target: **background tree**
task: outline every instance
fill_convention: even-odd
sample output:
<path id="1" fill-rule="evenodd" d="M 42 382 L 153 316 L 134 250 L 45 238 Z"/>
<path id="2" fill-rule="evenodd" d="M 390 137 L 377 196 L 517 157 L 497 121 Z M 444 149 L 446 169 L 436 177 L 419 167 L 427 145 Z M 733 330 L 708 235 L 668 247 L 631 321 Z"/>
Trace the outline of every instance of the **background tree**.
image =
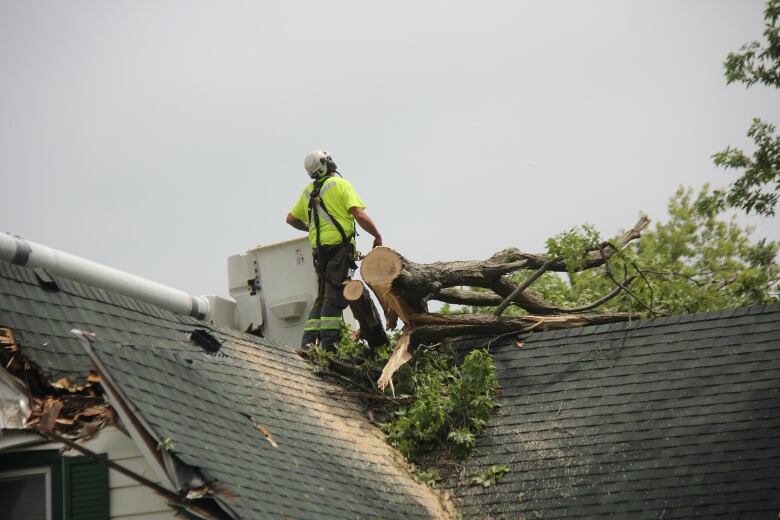
<path id="1" fill-rule="evenodd" d="M 751 156 L 739 149 L 730 147 L 712 156 L 716 165 L 728 169 L 744 170 L 742 175 L 727 188 L 715 190 L 710 196 L 699 201 L 698 210 L 705 212 L 716 212 L 726 207 L 741 209 L 747 213 L 755 212 L 760 215 L 773 216 L 780 192 L 780 135 L 776 135 L 776 125 L 755 118 L 747 134 L 753 141 L 756 148 Z M 748 88 L 757 83 L 776 88 L 780 87 L 780 0 L 769 0 L 764 13 L 765 26 L 763 43 L 756 41 L 743 45 L 739 52 L 729 54 L 724 63 L 726 83 L 741 82 Z"/>
<path id="2" fill-rule="evenodd" d="M 640 240 L 630 244 L 606 264 L 602 272 L 574 272 L 565 277 L 547 274 L 532 287 L 542 298 L 560 306 L 575 307 L 614 287 L 614 279 L 621 280 L 632 275 L 638 277 L 631 287 L 631 294 L 623 293 L 601 307 L 612 311 L 653 313 L 663 315 L 705 311 L 780 301 L 778 282 L 780 268 L 775 260 L 780 243 L 763 239 L 756 242 L 750 240 L 751 228 L 740 226 L 733 217 L 727 221 L 721 211 L 702 213 L 696 207 L 712 195 L 706 185 L 697 195 L 689 188 L 680 188 L 668 203 L 669 219 L 644 232 Z"/>
<path id="3" fill-rule="evenodd" d="M 679 188 L 668 204 L 668 221 L 656 223 L 653 228 L 644 231 L 640 240 L 630 244 L 598 271 L 572 272 L 562 276 L 557 273 L 547 273 L 533 284 L 533 291 L 546 301 L 561 307 L 575 307 L 586 304 L 615 287 L 615 283 L 630 277 L 637 277 L 629 292 L 624 292 L 599 308 L 615 312 L 640 312 L 649 316 L 698 312 L 780 301 L 780 266 L 775 262 L 780 243 L 763 239 L 755 242 L 751 241 L 751 228 L 739 225 L 734 217 L 726 219 L 722 210 L 703 213 L 696 209 L 712 194 L 706 185 L 696 195 L 691 188 Z M 563 238 L 582 245 L 588 243 L 597 244 L 601 239 L 588 225 L 583 228 L 562 233 L 550 241 L 553 246 Z M 470 307 L 452 309 L 445 307 L 442 312 L 490 312 L 492 308 Z M 511 277 L 518 284 L 530 275 L 519 271 Z M 518 307 L 509 307 L 507 315 L 524 314 Z"/>

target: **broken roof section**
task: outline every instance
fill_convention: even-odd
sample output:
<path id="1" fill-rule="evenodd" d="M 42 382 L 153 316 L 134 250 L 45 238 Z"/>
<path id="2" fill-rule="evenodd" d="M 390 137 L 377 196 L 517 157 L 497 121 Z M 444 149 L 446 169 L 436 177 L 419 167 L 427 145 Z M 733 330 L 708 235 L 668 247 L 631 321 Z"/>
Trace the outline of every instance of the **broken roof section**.
<path id="1" fill-rule="evenodd" d="M 780 505 L 780 305 L 773 305 L 536 334 L 491 347 L 503 393 L 498 400 L 499 407 L 460 476 L 452 474 L 448 484 L 463 518 L 679 518 L 712 517 L 776 519 Z M 506 465 L 510 470 L 498 484 L 490 487 L 464 486 L 470 475 L 483 472 L 494 465 Z"/>
<path id="2" fill-rule="evenodd" d="M 162 457 L 177 467 L 168 469 L 172 479 L 185 487 L 196 486 L 200 477 L 208 484 L 208 494 L 218 501 L 229 514 L 241 518 L 434 518 L 447 516 L 434 494 L 425 486 L 415 483 L 376 428 L 368 423 L 359 404 L 339 395 L 341 389 L 318 378 L 297 355 L 260 338 L 232 331 L 210 329 L 209 333 L 220 345 L 217 352 L 208 352 L 189 338 L 195 329 L 204 329 L 204 322 L 173 314 L 120 295 L 57 278 L 57 288 L 44 287 L 32 271 L 0 261 L 0 326 L 10 327 L 25 359 L 49 382 L 65 379 L 74 384 L 88 384 L 90 367 L 94 362 L 110 399 L 128 428 L 137 428 L 155 442 Z M 71 333 L 72 328 L 95 334 L 81 338 Z"/>

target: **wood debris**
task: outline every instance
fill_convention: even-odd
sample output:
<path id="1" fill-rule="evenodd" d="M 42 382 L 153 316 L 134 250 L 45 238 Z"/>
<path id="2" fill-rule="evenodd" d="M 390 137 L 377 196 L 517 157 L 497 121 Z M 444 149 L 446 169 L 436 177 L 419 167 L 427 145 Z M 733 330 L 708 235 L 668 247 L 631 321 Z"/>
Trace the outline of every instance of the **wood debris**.
<path id="1" fill-rule="evenodd" d="M 42 432 L 81 438 L 93 437 L 104 426 L 116 424 L 116 415 L 105 398 L 99 385 L 100 379 L 96 374 L 91 374 L 84 383 L 75 382 L 66 376 L 53 380 L 50 375 L 24 356 L 24 346 L 17 343 L 12 330 L 7 327 L 0 327 L 0 361 L 5 369 L 18 380 L 24 383 L 30 394 L 30 414 L 25 423 L 26 426 Z"/>
<path id="2" fill-rule="evenodd" d="M 264 435 L 266 439 L 274 448 L 278 448 L 278 445 L 271 433 L 266 427 L 253 418 L 251 419 L 256 428 Z"/>

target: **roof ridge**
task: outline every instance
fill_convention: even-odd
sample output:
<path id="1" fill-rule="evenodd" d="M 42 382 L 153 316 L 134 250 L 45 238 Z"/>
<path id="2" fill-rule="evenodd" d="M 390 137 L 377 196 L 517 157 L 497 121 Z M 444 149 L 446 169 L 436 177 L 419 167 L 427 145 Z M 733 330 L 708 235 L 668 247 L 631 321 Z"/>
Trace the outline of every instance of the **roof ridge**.
<path id="1" fill-rule="evenodd" d="M 755 304 L 748 306 L 710 311 L 703 311 L 680 315 L 673 315 L 654 318 L 650 318 L 605 324 L 590 325 L 565 329 L 525 333 L 521 337 L 535 340 L 560 339 L 576 335 L 580 336 L 610 332 L 617 332 L 654 326 L 715 320 L 731 317 L 780 312 L 780 303 L 769 303 L 765 304 Z"/>

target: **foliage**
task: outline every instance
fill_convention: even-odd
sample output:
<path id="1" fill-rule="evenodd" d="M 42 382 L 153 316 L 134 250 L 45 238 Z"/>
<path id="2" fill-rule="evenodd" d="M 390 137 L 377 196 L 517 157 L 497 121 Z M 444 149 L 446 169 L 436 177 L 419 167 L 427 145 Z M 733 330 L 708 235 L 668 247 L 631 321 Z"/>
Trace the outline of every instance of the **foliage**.
<path id="1" fill-rule="evenodd" d="M 169 437 L 165 437 L 165 438 L 158 442 L 158 450 L 168 452 L 174 452 L 174 444 L 173 440 Z"/>
<path id="2" fill-rule="evenodd" d="M 444 303 L 441 308 L 436 311 L 442 314 L 452 315 L 471 314 L 475 311 L 469 306 L 465 306 L 457 305 L 453 306 L 448 303 Z M 476 287 L 472 290 L 484 290 L 484 289 Z"/>
<path id="3" fill-rule="evenodd" d="M 313 364 L 312 369 L 316 371 L 324 367 L 328 367 L 335 354 L 331 351 L 330 351 L 317 345 L 308 349 L 306 353 Z"/>
<path id="4" fill-rule="evenodd" d="M 388 343 L 376 349 L 372 349 L 364 340 L 357 340 L 353 339 L 353 331 L 351 327 L 342 321 L 340 339 L 336 346 L 335 352 L 331 355 L 331 359 L 336 359 L 345 361 L 349 361 L 359 367 L 364 378 L 368 378 L 370 373 L 381 370 L 389 358 L 392 353 L 399 335 L 400 331 L 388 332 Z"/>
<path id="5" fill-rule="evenodd" d="M 775 260 L 780 243 L 763 240 L 753 243 L 750 239 L 751 228 L 738 226 L 734 218 L 726 220 L 716 213 L 701 213 L 696 209 L 710 194 L 706 185 L 695 197 L 692 189 L 680 188 L 668 204 L 669 219 L 644 232 L 640 240 L 632 243 L 608 263 L 606 268 L 619 280 L 629 275 L 639 276 L 631 289 L 634 296 L 624 293 L 606 304 L 601 308 L 617 311 L 645 311 L 639 300 L 660 314 L 679 314 L 727 308 L 778 301 L 778 274 L 780 270 Z M 568 283 L 559 277 L 533 287 L 542 297 L 571 306 L 579 305 L 606 293 L 614 287 L 614 282 L 603 269 L 600 273 L 586 272 L 570 273 Z"/>
<path id="6" fill-rule="evenodd" d="M 747 135 L 755 142 L 756 149 L 752 157 L 741 150 L 729 147 L 713 156 L 716 165 L 728 169 L 744 169 L 744 173 L 726 189 L 717 190 L 707 199 L 703 201 L 699 209 L 706 212 L 716 211 L 728 206 L 766 216 L 773 216 L 780 189 L 780 135 L 775 135 L 776 127 L 755 117 Z M 727 83 L 740 82 L 749 87 L 757 83 L 776 88 L 780 87 L 780 0 L 769 0 L 764 12 L 765 28 L 764 32 L 765 44 L 756 41 L 743 45 L 739 53 L 729 53 L 724 63 Z"/>
<path id="7" fill-rule="evenodd" d="M 461 458 L 465 457 L 476 444 L 476 436 L 485 426 L 491 410 L 495 407 L 494 399 L 498 385 L 492 358 L 485 350 L 475 350 L 466 355 L 459 367 L 452 353 L 422 350 L 423 354 L 412 367 L 398 372 L 399 386 L 405 383 L 413 390 L 415 400 L 411 405 L 394 412 L 394 420 L 384 426 L 389 442 L 396 447 L 408 458 L 413 460 L 441 445 L 447 446 L 451 455 Z"/>
<path id="8" fill-rule="evenodd" d="M 370 350 L 366 342 L 354 338 L 353 330 L 343 319 L 340 324 L 340 339 L 336 346 L 336 349 L 340 358 L 354 358 L 363 356 Z"/>
<path id="9" fill-rule="evenodd" d="M 347 360 L 353 363 L 365 378 L 371 372 L 382 368 L 392 352 L 399 332 L 388 333 L 388 344 L 374 350 L 363 340 L 353 338 L 353 329 L 342 320 L 340 327 L 340 338 L 333 349 L 325 349 L 318 344 L 306 351 L 306 355 L 312 363 L 311 368 L 315 371 L 320 371 L 329 367 L 333 360 Z"/>
<path id="10" fill-rule="evenodd" d="M 599 232 L 591 224 L 585 224 L 560 233 L 554 237 L 547 239 L 546 244 L 548 254 L 552 257 L 558 257 L 563 258 L 570 272 L 575 270 L 580 269 L 584 266 L 587 259 L 588 252 L 596 250 L 601 240 Z"/>
<path id="11" fill-rule="evenodd" d="M 419 468 L 415 468 L 412 473 L 414 480 L 419 483 L 423 483 L 431 487 L 435 487 L 436 484 L 441 478 L 439 474 L 435 469 L 423 470 Z"/>
<path id="12" fill-rule="evenodd" d="M 756 41 L 743 45 L 738 53 L 729 53 L 724 63 L 725 72 L 727 83 L 740 82 L 749 87 L 757 83 L 780 88 L 780 26 L 778 22 L 780 15 L 780 0 L 768 0 L 764 14 L 765 26 L 764 35 L 766 42 L 763 46 L 761 42 Z"/>
<path id="13" fill-rule="evenodd" d="M 480 485 L 484 487 L 489 487 L 498 483 L 502 479 L 504 475 L 511 470 L 505 465 L 493 465 L 480 474 L 473 475 L 471 481 L 472 484 Z"/>
<path id="14" fill-rule="evenodd" d="M 747 134 L 754 141 L 756 148 L 751 157 L 741 150 L 730 147 L 712 156 L 716 165 L 728 169 L 744 170 L 743 174 L 726 189 L 715 190 L 711 196 L 703 200 L 698 207 L 700 211 L 711 213 L 730 207 L 741 209 L 746 213 L 754 212 L 760 215 L 773 216 L 780 192 L 780 134 L 775 134 L 776 126 L 755 118 Z"/>
<path id="15" fill-rule="evenodd" d="M 739 226 L 734 218 L 726 219 L 722 208 L 707 212 L 697 210 L 712 195 L 706 185 L 696 195 L 691 188 L 679 188 L 668 204 L 668 219 L 643 232 L 641 239 L 630 244 L 612 259 L 604 268 L 566 274 L 546 273 L 529 288 L 547 301 L 562 308 L 571 308 L 585 305 L 608 293 L 628 276 L 637 277 L 630 289 L 633 295 L 624 292 L 598 309 L 604 310 L 652 314 L 647 307 L 662 315 L 690 313 L 780 301 L 778 278 L 780 271 L 776 258 L 780 243 L 765 240 L 751 241 L 752 228 Z M 531 275 L 531 271 L 522 271 L 509 276 L 512 281 L 519 284 Z M 512 306 L 507 309 L 506 315 L 524 314 L 521 309 Z M 490 312 L 483 308 L 470 308 L 476 312 Z"/>
<path id="16" fill-rule="evenodd" d="M 461 362 L 448 345 L 430 349 L 421 347 L 416 350 L 412 361 L 403 366 L 396 375 L 395 391 L 403 399 L 386 401 L 384 411 L 389 420 L 381 426 L 388 436 L 388 441 L 410 460 L 416 460 L 442 447 L 455 457 L 464 458 L 476 444 L 476 435 L 484 429 L 491 410 L 495 407 L 494 399 L 498 386 L 493 360 L 486 350 L 474 350 L 463 357 Z M 365 381 L 370 382 L 373 391 L 379 393 L 375 381 L 393 351 L 399 333 L 390 333 L 388 344 L 374 350 L 361 340 L 354 340 L 350 327 L 342 323 L 341 339 L 332 352 L 318 347 L 307 351 L 316 371 L 326 371 L 334 361 L 348 364 L 354 371 L 352 383 L 365 391 Z"/>

